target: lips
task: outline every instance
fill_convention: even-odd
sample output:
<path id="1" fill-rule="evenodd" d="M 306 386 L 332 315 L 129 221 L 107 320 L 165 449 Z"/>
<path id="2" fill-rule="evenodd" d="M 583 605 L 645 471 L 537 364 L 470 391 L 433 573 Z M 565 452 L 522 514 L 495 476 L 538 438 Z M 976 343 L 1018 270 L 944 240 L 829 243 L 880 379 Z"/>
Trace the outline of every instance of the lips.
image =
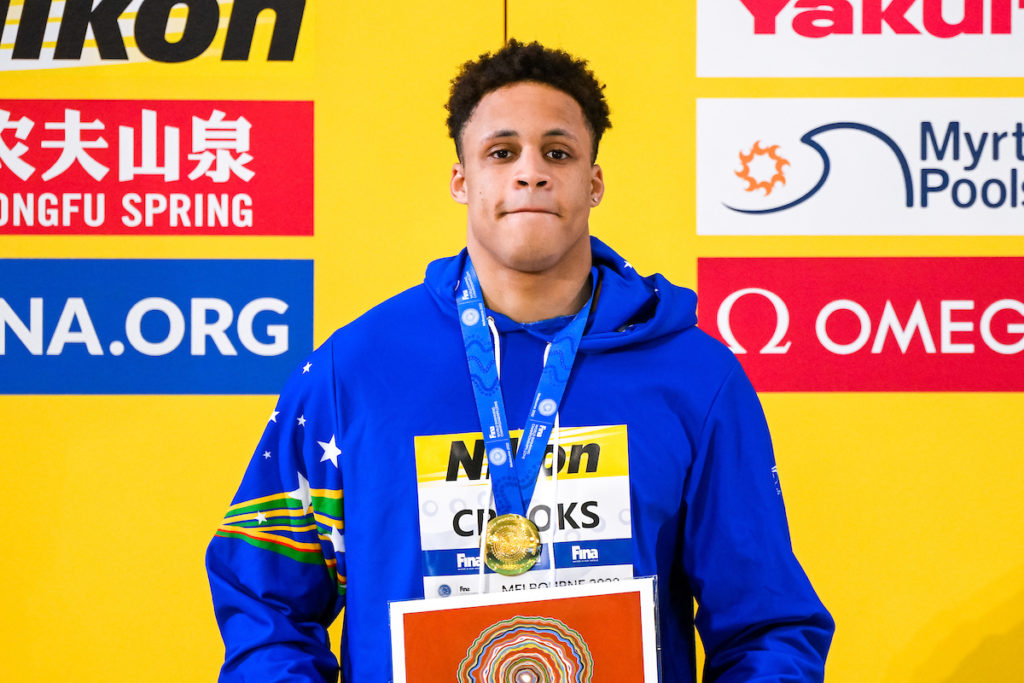
<path id="1" fill-rule="evenodd" d="M 543 214 L 558 215 L 555 211 L 542 208 L 526 207 L 504 212 L 505 215 L 514 214 Z"/>

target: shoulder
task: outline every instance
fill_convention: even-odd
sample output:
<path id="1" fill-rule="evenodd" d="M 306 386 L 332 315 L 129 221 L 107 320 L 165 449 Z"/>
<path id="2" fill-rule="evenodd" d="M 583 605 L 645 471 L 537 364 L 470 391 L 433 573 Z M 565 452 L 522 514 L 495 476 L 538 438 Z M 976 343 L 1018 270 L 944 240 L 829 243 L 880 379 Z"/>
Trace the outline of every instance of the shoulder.
<path id="1" fill-rule="evenodd" d="M 684 357 L 693 361 L 708 364 L 727 373 L 739 365 L 739 361 L 731 350 L 724 344 L 699 327 L 694 326 L 681 331 L 673 340 L 677 345 L 677 350 L 682 352 Z"/>
<path id="2" fill-rule="evenodd" d="M 439 336 L 459 333 L 458 326 L 453 323 L 455 312 L 454 304 L 451 311 L 444 310 L 424 284 L 419 284 L 380 303 L 334 332 L 316 353 L 328 354 L 338 369 L 365 369 L 366 364 L 382 359 L 400 360 L 411 355 L 420 355 L 428 348 L 435 346 Z"/>
<path id="3" fill-rule="evenodd" d="M 744 377 L 744 372 L 739 361 L 732 351 L 721 342 L 697 326 L 691 326 L 660 337 L 649 352 L 657 355 L 660 365 L 676 379 L 678 384 L 690 391 L 698 391 L 713 396 L 730 377 L 737 374 Z"/>
<path id="4" fill-rule="evenodd" d="M 345 348 L 356 346 L 379 334 L 391 333 L 418 324 L 422 324 L 426 318 L 441 313 L 423 284 L 419 284 L 393 296 L 374 306 L 350 322 L 337 329 L 326 341 L 324 345 L 330 345 L 336 348 Z"/>

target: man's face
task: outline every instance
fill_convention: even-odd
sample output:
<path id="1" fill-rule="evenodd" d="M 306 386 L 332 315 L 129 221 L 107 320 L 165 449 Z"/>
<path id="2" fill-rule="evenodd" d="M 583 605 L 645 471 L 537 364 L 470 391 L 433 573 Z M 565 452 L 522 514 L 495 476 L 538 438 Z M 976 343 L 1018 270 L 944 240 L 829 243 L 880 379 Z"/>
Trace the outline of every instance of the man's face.
<path id="1" fill-rule="evenodd" d="M 486 259 L 499 268 L 531 273 L 555 271 L 572 259 L 589 258 L 588 221 L 590 208 L 600 202 L 604 187 L 600 167 L 591 163 L 592 138 L 579 104 L 568 94 L 549 86 L 532 82 L 519 82 L 494 91 L 482 97 L 462 131 L 463 161 L 452 168 L 451 193 L 455 200 L 468 206 L 467 244 L 475 261 Z"/>

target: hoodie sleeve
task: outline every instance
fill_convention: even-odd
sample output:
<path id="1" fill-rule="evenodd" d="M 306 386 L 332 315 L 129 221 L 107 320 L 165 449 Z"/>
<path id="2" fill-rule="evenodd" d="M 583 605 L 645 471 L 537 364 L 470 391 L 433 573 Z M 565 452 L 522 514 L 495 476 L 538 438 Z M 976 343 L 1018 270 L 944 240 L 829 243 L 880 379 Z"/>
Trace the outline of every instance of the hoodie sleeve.
<path id="1" fill-rule="evenodd" d="M 345 578 L 343 488 L 339 466 L 340 441 L 329 343 L 313 354 L 290 378 L 269 420 L 235 497 L 207 550 L 206 562 L 216 617 L 225 645 L 225 658 L 219 681 L 337 681 L 339 666 L 329 644 L 327 628 L 344 606 Z"/>
<path id="2" fill-rule="evenodd" d="M 706 652 L 704 679 L 707 683 L 823 681 L 825 660 L 835 623 L 818 598 L 793 553 L 767 425 L 753 387 L 737 364 L 726 378 L 713 401 L 700 435 L 699 450 L 685 487 L 686 509 L 684 562 L 698 605 L 696 624 Z"/>

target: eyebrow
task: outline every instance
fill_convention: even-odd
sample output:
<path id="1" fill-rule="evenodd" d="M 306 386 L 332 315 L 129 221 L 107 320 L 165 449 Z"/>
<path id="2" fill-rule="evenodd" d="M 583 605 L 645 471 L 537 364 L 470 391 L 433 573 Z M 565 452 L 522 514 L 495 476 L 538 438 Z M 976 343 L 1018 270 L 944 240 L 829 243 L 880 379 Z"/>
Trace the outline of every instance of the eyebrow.
<path id="1" fill-rule="evenodd" d="M 500 129 L 485 136 L 484 141 L 489 140 L 510 137 L 515 138 L 519 137 L 519 133 L 512 129 Z M 556 128 L 546 131 L 542 137 L 566 137 L 575 141 L 578 138 L 568 130 L 560 128 Z"/>

